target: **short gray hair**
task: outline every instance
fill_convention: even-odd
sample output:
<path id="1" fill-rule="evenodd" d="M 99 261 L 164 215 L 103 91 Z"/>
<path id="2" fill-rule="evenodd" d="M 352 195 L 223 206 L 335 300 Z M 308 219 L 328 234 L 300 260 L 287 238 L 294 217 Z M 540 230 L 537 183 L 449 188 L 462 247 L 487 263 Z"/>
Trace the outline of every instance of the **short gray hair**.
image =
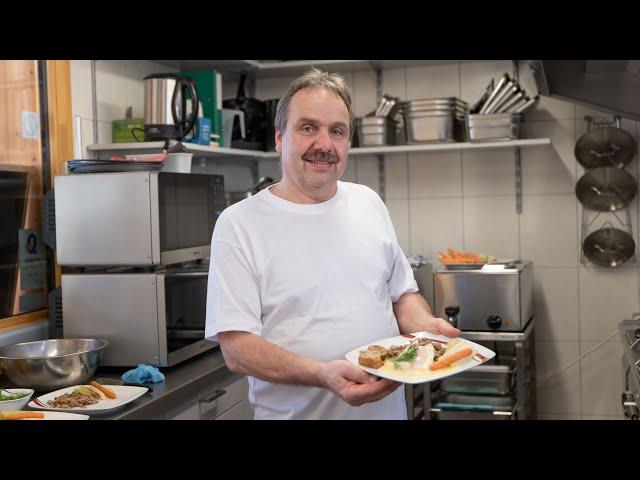
<path id="1" fill-rule="evenodd" d="M 291 99 L 298 91 L 305 89 L 325 89 L 332 92 L 342 99 L 348 109 L 349 118 L 350 136 L 352 136 L 355 126 L 355 119 L 352 110 L 352 105 L 351 94 L 344 78 L 339 74 L 324 72 L 316 68 L 313 68 L 294 80 L 290 85 L 286 93 L 279 101 L 277 105 L 274 125 L 276 130 L 284 131 L 286 126 L 288 110 Z"/>

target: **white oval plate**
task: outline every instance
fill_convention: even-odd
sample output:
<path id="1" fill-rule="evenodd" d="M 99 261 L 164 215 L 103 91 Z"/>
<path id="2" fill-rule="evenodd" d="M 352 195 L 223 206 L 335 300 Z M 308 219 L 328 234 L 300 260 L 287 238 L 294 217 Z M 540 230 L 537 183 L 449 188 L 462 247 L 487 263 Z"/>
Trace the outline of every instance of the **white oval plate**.
<path id="1" fill-rule="evenodd" d="M 108 385 L 108 387 L 116 393 L 116 399 L 103 399 L 94 404 L 83 407 L 63 408 L 58 408 L 50 406 L 47 402 L 52 400 L 66 393 L 70 393 L 78 386 L 73 386 L 61 389 L 38 397 L 29 402 L 28 406 L 34 409 L 92 414 L 101 414 L 108 413 L 125 405 L 137 399 L 148 391 L 147 387 L 130 386 Z"/>

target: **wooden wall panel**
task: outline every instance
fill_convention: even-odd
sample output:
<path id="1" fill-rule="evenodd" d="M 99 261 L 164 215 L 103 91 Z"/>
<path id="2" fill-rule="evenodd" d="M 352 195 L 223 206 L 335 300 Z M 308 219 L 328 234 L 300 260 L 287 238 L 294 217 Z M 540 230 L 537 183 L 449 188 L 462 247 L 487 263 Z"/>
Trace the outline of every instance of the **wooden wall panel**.
<path id="1" fill-rule="evenodd" d="M 23 138 L 23 112 L 35 112 L 40 122 L 40 105 L 38 79 L 38 65 L 36 60 L 14 60 L 12 61 L 0 61 L 0 164 L 9 169 L 17 169 L 29 172 L 29 192 L 22 228 L 38 228 L 41 224 L 41 204 L 43 191 L 42 146 L 40 134 L 35 139 Z M 64 172 L 64 162 L 72 157 L 73 140 L 72 136 L 70 76 L 70 66 L 68 61 L 47 61 L 47 88 L 48 104 L 46 108 L 49 134 L 52 184 L 54 176 Z M 5 320 L 0 319 L 0 329 L 14 327 L 46 318 L 47 309 L 20 315 L 15 315 Z M 19 295 L 27 292 L 16 292 L 13 311 L 18 313 Z M 56 286 L 60 285 L 59 267 L 56 267 Z"/>

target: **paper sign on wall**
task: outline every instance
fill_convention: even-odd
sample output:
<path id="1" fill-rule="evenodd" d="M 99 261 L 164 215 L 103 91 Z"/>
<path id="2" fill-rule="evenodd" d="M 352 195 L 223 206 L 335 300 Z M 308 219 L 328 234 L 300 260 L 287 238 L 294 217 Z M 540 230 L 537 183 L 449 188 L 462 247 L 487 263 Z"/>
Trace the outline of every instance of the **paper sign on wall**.
<path id="1" fill-rule="evenodd" d="M 46 255 L 40 231 L 36 229 L 21 229 L 19 232 L 19 255 L 20 277 L 20 284 L 21 290 L 29 290 L 38 288 L 42 288 L 46 286 Z"/>
<path id="2" fill-rule="evenodd" d="M 37 140 L 39 137 L 39 120 L 37 112 L 22 111 L 22 130 L 23 138 L 28 139 L 33 139 Z"/>

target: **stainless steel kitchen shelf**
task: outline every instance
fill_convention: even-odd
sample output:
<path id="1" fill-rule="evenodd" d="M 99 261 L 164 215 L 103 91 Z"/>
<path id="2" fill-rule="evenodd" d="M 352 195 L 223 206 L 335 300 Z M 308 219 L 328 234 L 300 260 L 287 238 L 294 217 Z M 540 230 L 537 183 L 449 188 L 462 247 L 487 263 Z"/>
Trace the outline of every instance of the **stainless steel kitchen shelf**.
<path id="1" fill-rule="evenodd" d="M 277 152 L 266 152 L 202 145 L 187 143 L 183 143 L 188 152 L 193 153 L 197 156 L 216 159 L 229 158 L 236 160 L 254 160 L 264 158 L 278 158 Z M 125 155 L 123 154 L 150 153 L 160 152 L 164 146 L 164 141 L 154 142 L 118 143 L 89 145 L 87 149 L 97 155 L 101 154 Z M 172 140 L 171 145 L 177 143 Z"/>
<path id="2" fill-rule="evenodd" d="M 479 143 L 462 142 L 412 145 L 405 145 L 357 148 L 350 149 L 350 154 L 355 155 L 365 155 L 388 154 L 437 151 L 458 150 L 475 150 L 505 148 L 522 147 L 531 147 L 547 145 L 551 144 L 551 138 L 537 138 L 535 139 L 521 139 L 509 141 L 502 141 Z"/>
<path id="3" fill-rule="evenodd" d="M 472 143 L 466 142 L 416 145 L 404 145 L 373 147 L 353 148 L 348 152 L 352 156 L 390 154 L 460 150 L 474 150 L 521 147 L 534 147 L 552 144 L 550 138 L 537 138 L 498 142 Z M 274 159 L 279 158 L 278 152 L 268 152 L 248 150 L 184 143 L 187 151 L 203 157 L 212 158 L 230 157 L 234 159 Z M 138 143 L 118 143 L 89 145 L 87 150 L 98 153 L 103 152 L 116 154 L 131 153 L 147 153 L 160 152 L 165 142 L 140 142 Z"/>

